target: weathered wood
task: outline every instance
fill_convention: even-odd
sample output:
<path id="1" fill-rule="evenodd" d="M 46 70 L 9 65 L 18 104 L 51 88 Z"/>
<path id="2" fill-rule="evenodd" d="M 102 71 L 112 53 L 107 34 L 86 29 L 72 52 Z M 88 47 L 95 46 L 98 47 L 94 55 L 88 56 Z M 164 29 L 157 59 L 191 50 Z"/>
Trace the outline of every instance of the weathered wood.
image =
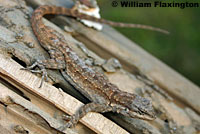
<path id="1" fill-rule="evenodd" d="M 58 133 L 62 134 L 63 133 L 56 130 L 54 130 L 63 124 L 59 122 L 59 121 L 53 118 L 48 114 L 44 112 L 33 104 L 27 100 L 18 95 L 10 89 L 2 84 L 0 83 L 1 92 L 0 95 L 0 100 L 1 104 L 0 109 L 1 113 L 1 117 L 7 117 L 0 120 L 0 123 L 4 129 L 11 131 L 17 132 L 22 131 L 30 133 L 44 133 L 49 134 L 54 133 L 54 134 Z M 68 128 L 65 132 L 68 134 L 77 134 Z M 2 104 L 6 105 L 6 109 L 3 105 Z M 25 96 L 28 97 L 30 96 Z"/>
<path id="2" fill-rule="evenodd" d="M 24 93 L 28 92 L 30 93 L 39 99 L 45 99 L 46 102 L 50 103 L 60 109 L 67 112 L 70 115 L 75 113 L 83 104 L 79 101 L 69 95 L 68 95 L 61 90 L 62 89 L 58 90 L 54 87 L 46 83 L 45 82 L 41 89 L 37 86 L 41 83 L 41 79 L 29 72 L 22 70 L 19 69 L 22 68 L 22 67 L 11 59 L 5 58 L 4 56 L 0 55 L 0 60 L 1 58 L 0 65 L 0 76 L 7 81 L 17 87 Z M 111 133 L 120 134 L 128 134 L 128 132 L 127 132 L 109 120 L 105 118 L 101 115 L 96 113 L 90 113 L 85 116 L 85 117 L 81 119 L 81 122 L 97 133 L 102 133 L 107 134 Z M 58 128 L 60 126 L 58 126 L 54 128 Z M 25 96 L 30 97 L 26 95 L 25 93 Z M 104 124 L 105 125 L 100 125 L 100 124 Z"/>
<path id="3" fill-rule="evenodd" d="M 58 25 L 61 27 L 73 28 L 75 33 L 74 37 L 81 41 L 96 53 L 105 58 L 112 56 L 119 58 L 119 59 L 127 71 L 134 73 L 129 73 L 122 69 L 115 69 L 115 73 L 105 73 L 113 84 L 118 85 L 121 90 L 137 94 L 152 99 L 154 107 L 157 112 L 157 119 L 151 122 L 147 122 L 142 120 L 125 118 L 121 116 L 117 116 L 112 114 L 106 114 L 107 117 L 111 118 L 131 133 L 149 133 L 156 134 L 161 133 L 165 134 L 172 133 L 190 133 L 195 132 L 198 125 L 196 124 L 200 123 L 199 119 L 192 121 L 194 120 L 185 109 L 186 107 L 192 105 L 186 105 L 180 100 L 177 101 L 173 92 L 172 94 L 174 101 L 169 101 L 155 90 L 158 85 L 152 82 L 145 77 L 146 74 L 151 79 L 156 80 L 147 72 L 156 67 L 163 66 L 167 67 L 151 56 L 127 39 L 109 27 L 105 26 L 102 32 L 97 31 L 86 27 L 75 20 L 64 17 L 56 17 L 53 22 L 63 21 Z M 19 3 L 15 0 L 4 1 L 0 0 L 0 3 L 4 3 L 4 6 L 0 8 L 1 13 L 0 17 L 3 18 L 0 24 L 0 53 L 6 55 L 10 53 L 15 60 L 23 65 L 24 63 L 29 65 L 37 59 L 43 59 L 48 58 L 48 54 L 42 49 L 32 32 L 29 21 L 28 21 L 31 15 L 31 10 L 23 2 Z M 33 104 L 38 105 L 41 109 L 49 114 L 53 117 L 57 113 L 62 114 L 62 111 L 71 114 L 75 112 L 77 108 L 83 104 L 56 88 L 45 83 L 42 89 L 39 89 L 40 79 L 29 72 L 19 70 L 20 66 L 8 58 L 0 61 L 1 67 L 7 70 L 7 74 L 12 75 L 12 78 L 15 78 L 15 82 L 18 81 L 24 82 L 18 87 L 20 91 L 31 99 Z M 94 114 L 92 113 L 83 118 L 81 122 L 97 133 L 128 132 L 117 126 L 117 129 L 111 125 L 115 124 L 99 114 Z M 69 43 L 74 51 L 83 58 L 92 58 L 92 62 L 104 63 L 104 60 L 100 58 L 89 50 L 85 54 L 80 48 L 80 42 L 74 39 L 70 34 L 65 32 L 48 21 L 44 20 L 45 24 L 59 31 L 70 43 Z M 72 94 L 84 102 L 88 102 L 85 99 L 76 93 L 74 93 L 74 89 L 64 80 L 58 71 L 48 71 L 51 81 L 48 83 L 59 83 L 55 86 L 67 89 L 68 93 Z M 71 2 L 67 2 L 63 4 L 64 0 L 56 0 L 58 1 L 47 0 L 43 1 L 37 0 L 28 1 L 30 6 L 36 7 L 40 4 L 44 4 L 67 5 L 69 6 Z M 77 132 L 84 133 L 81 129 L 82 125 L 79 124 L 76 129 L 80 128 Z M 11 83 L 13 82 L 3 76 L 2 78 Z M 101 64 L 97 67 L 102 71 L 103 66 Z M 85 133 L 91 133 L 93 132 L 85 129 L 84 127 Z M 12 62 L 12 64 L 5 65 L 10 62 Z M 180 128 L 184 125 L 183 129 Z M 173 76 L 175 74 L 169 74 Z M 27 88 L 21 88 L 25 86 Z M 198 93 L 193 90 L 193 92 Z M 94 122 L 95 124 L 90 124 Z"/>
<path id="4" fill-rule="evenodd" d="M 119 59 L 123 66 L 126 70 L 133 73 L 141 72 L 147 76 L 151 79 L 158 85 L 172 95 L 184 103 L 185 103 L 194 109 L 200 114 L 200 101 L 198 101 L 200 94 L 200 88 L 177 72 L 150 54 L 145 51 L 140 47 L 136 44 L 117 32 L 113 29 L 109 27 L 104 28 L 102 32 L 97 32 L 93 30 L 89 30 L 88 28 L 76 27 L 75 25 L 71 24 L 77 33 L 82 35 L 75 37 L 87 45 L 87 47 L 96 52 L 96 53 L 104 58 L 107 58 L 111 56 Z"/>

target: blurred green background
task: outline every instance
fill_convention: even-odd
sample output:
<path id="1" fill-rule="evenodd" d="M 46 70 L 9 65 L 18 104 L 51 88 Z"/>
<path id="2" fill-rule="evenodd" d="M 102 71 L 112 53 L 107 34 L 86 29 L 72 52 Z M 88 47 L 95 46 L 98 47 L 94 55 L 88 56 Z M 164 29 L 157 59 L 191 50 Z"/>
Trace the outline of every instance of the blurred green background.
<path id="1" fill-rule="evenodd" d="M 162 8 L 157 8 L 153 7 L 147 8 L 126 7 L 126 8 L 118 6 L 119 7 L 112 7 L 111 3 L 115 0 L 97 0 L 99 7 L 100 5 L 102 19 L 103 18 L 110 20 L 131 23 L 136 23 L 149 25 L 165 29 L 169 31 L 171 35 L 165 35 L 161 33 L 145 30 L 140 29 L 118 28 L 114 28 L 135 42 L 147 51 L 164 62 L 171 67 L 195 83 L 200 86 L 200 7 L 196 8 L 189 8 L 181 9 L 177 7 L 173 8 L 172 7 Z M 144 2 L 144 0 L 139 0 L 139 2 Z M 185 2 L 179 0 L 176 2 Z M 149 0 L 145 2 L 151 2 Z"/>

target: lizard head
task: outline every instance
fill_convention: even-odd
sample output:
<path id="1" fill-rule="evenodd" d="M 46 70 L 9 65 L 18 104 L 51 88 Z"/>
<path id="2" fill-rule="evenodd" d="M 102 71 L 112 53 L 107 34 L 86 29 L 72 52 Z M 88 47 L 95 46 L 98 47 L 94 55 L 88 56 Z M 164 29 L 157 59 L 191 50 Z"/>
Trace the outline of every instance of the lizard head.
<path id="1" fill-rule="evenodd" d="M 134 118 L 138 118 L 146 120 L 154 120 L 155 118 L 155 114 L 152 105 L 151 101 L 147 99 L 137 95 L 124 92 L 118 94 L 116 98 L 119 103 L 117 107 L 121 110 L 117 110 L 117 112 L 123 115 L 128 116 Z"/>

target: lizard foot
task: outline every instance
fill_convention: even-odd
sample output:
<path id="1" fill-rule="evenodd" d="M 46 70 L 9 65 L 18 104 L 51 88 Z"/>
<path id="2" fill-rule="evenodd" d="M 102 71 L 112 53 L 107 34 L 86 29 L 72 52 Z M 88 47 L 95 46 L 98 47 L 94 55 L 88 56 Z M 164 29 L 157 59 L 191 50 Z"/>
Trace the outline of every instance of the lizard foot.
<path id="1" fill-rule="evenodd" d="M 58 130 L 63 131 L 67 128 L 72 128 L 73 127 L 73 123 L 69 121 L 69 122 L 62 126 L 58 128 Z"/>
<path id="2" fill-rule="evenodd" d="M 72 116 L 64 115 L 62 117 L 63 120 L 68 121 L 72 120 Z"/>
<path id="3" fill-rule="evenodd" d="M 28 70 L 32 72 L 33 73 L 38 73 L 42 74 L 42 78 L 39 88 L 41 88 L 43 84 L 44 80 L 47 81 L 48 81 L 47 71 L 46 70 L 44 66 L 40 60 L 37 60 L 35 63 L 30 66 L 29 66 L 26 68 L 21 68 L 21 70 Z M 34 69 L 36 66 L 40 68 L 40 70 L 34 70 Z"/>
<path id="4" fill-rule="evenodd" d="M 73 128 L 74 127 L 76 123 L 73 116 L 63 115 L 62 119 L 68 122 L 64 125 L 58 128 L 58 130 L 62 131 L 66 129 L 67 128 Z"/>

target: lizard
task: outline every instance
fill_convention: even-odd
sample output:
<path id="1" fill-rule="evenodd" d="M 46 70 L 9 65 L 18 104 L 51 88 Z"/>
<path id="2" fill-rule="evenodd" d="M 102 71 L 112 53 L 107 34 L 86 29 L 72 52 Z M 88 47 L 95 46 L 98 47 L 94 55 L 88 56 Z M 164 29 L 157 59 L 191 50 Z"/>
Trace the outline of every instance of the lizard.
<path id="1" fill-rule="evenodd" d="M 55 69 L 60 71 L 64 78 L 80 92 L 91 101 L 91 102 L 82 106 L 75 114 L 70 116 L 69 121 L 61 128 L 64 129 L 68 127 L 72 127 L 84 116 L 89 112 L 97 112 L 99 113 L 110 112 L 110 111 L 119 113 L 126 116 L 133 118 L 137 118 L 147 120 L 155 120 L 155 113 L 151 101 L 147 99 L 135 94 L 122 91 L 115 85 L 110 82 L 103 74 L 94 70 L 91 66 L 86 64 L 70 47 L 69 43 L 65 40 L 63 36 L 53 29 L 47 26 L 45 26 L 42 20 L 42 17 L 47 14 L 59 14 L 90 20 L 97 22 L 104 23 L 111 25 L 125 27 L 131 27 L 155 30 L 160 32 L 167 33 L 167 31 L 149 26 L 137 24 L 130 24 L 118 23 L 102 19 L 97 19 L 97 18 L 80 13 L 75 9 L 71 9 L 62 7 L 44 5 L 37 8 L 32 15 L 31 19 L 31 23 L 33 31 L 37 38 L 40 44 L 50 55 L 50 59 L 44 60 L 38 60 L 30 66 L 24 68 L 33 72 L 38 72 L 42 73 L 42 81 L 47 78 L 47 74 L 46 69 Z M 33 70 L 37 65 L 41 70 Z"/>

